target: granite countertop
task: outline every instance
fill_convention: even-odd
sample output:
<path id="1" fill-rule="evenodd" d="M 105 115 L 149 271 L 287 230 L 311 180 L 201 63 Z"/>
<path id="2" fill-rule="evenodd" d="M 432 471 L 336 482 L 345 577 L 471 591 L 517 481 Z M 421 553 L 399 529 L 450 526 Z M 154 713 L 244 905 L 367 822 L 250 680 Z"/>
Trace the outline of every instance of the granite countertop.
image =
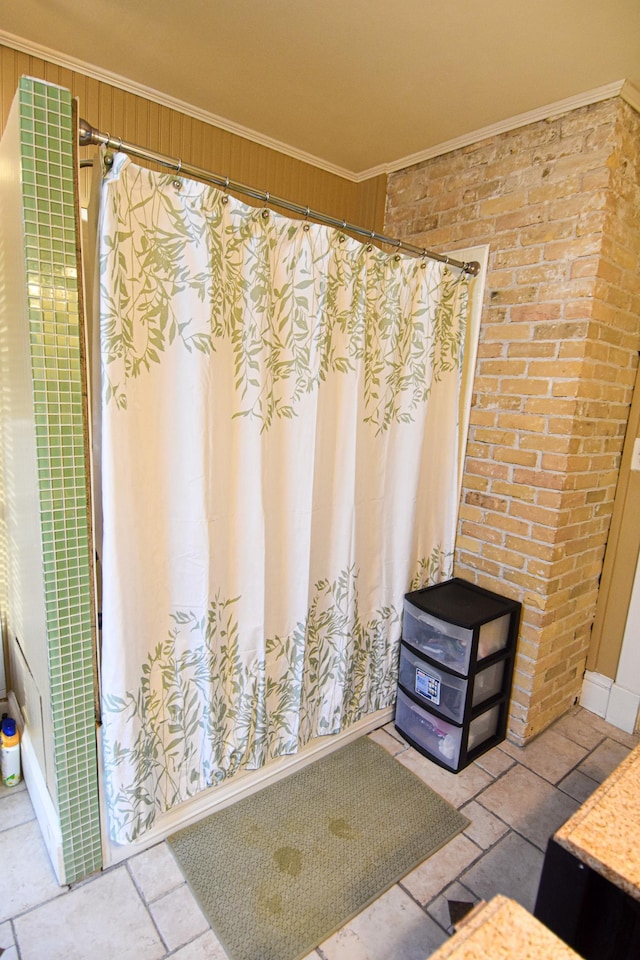
<path id="1" fill-rule="evenodd" d="M 556 842 L 588 866 L 635 899 L 640 901 L 640 744 L 625 759 L 564 825 L 553 835 Z"/>
<path id="2" fill-rule="evenodd" d="M 520 905 L 507 897 L 498 895 L 488 903 L 477 909 L 466 919 L 456 933 L 431 956 L 430 960 L 511 960 L 516 957 L 520 960 L 579 960 L 579 956 Z"/>

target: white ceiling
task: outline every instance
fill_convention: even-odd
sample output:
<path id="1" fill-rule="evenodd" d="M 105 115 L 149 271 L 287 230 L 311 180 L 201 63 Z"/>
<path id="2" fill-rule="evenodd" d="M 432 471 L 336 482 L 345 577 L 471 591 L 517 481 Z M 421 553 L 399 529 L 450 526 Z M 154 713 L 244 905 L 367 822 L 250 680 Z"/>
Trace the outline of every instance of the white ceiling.
<path id="1" fill-rule="evenodd" d="M 640 91 L 640 0 L 357 0 L 183 0 L 179 3 L 142 0 L 4 0 L 0 4 L 0 42 L 37 52 L 77 68 L 87 63 L 99 77 L 149 88 L 155 97 L 189 104 L 202 115 L 247 135 L 357 177 L 401 165 L 401 161 L 477 132 L 546 107 L 625 80 Z"/>

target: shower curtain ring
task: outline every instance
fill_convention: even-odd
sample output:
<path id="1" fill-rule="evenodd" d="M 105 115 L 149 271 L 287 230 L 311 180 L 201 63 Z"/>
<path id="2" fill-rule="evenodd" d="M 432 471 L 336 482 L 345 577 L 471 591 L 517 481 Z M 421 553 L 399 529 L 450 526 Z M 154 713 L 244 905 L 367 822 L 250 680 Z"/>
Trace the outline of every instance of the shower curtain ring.
<path id="1" fill-rule="evenodd" d="M 228 192 L 225 192 L 221 200 L 222 204 L 227 204 L 229 200 Z M 224 187 L 225 191 L 228 191 L 230 181 L 228 175 L 225 178 L 225 183 Z"/>
<path id="2" fill-rule="evenodd" d="M 308 220 L 310 213 L 310 209 L 309 205 L 307 205 L 305 213 L 305 221 L 303 225 L 303 230 L 307 232 L 308 232 L 310 228 L 310 224 Z"/>
<path id="3" fill-rule="evenodd" d="M 265 205 L 262 211 L 262 215 L 263 219 L 268 219 L 269 215 L 269 211 L 266 206 L 269 202 L 270 196 L 269 192 L 265 192 L 264 199 L 264 203 Z"/>
<path id="4" fill-rule="evenodd" d="M 182 183 L 180 179 L 174 177 L 172 184 L 176 190 L 180 190 L 182 187 Z M 177 162 L 176 172 L 179 176 L 181 170 L 182 164 L 181 158 Z"/>
<path id="5" fill-rule="evenodd" d="M 107 132 L 103 141 L 102 140 L 102 145 L 104 148 L 103 164 L 106 169 L 109 170 L 113 167 L 114 159 L 111 150 L 110 144 L 111 140 L 110 133 Z"/>

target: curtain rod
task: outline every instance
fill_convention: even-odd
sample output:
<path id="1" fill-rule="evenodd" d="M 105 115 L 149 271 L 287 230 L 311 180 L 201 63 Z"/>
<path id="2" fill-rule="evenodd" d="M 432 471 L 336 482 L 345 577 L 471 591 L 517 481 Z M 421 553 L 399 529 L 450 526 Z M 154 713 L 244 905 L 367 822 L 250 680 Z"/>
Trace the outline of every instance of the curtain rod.
<path id="1" fill-rule="evenodd" d="M 323 224 L 343 229 L 351 233 L 365 237 L 372 241 L 392 246 L 410 254 L 442 262 L 474 277 L 478 275 L 481 266 L 477 261 L 465 262 L 406 243 L 309 209 L 305 207 L 231 180 L 227 177 L 222 177 L 205 170 L 136 145 L 100 132 L 85 120 L 79 119 L 79 142 L 81 146 L 102 145 L 160 165 L 243 195 L 303 216 Z"/>

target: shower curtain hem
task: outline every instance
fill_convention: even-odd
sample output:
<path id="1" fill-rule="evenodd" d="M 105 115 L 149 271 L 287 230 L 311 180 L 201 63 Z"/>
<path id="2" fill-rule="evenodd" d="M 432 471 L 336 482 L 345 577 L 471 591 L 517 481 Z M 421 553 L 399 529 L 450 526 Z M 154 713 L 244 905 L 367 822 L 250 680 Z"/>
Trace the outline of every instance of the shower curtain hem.
<path id="1" fill-rule="evenodd" d="M 129 844 L 115 845 L 109 837 L 104 794 L 101 790 L 103 858 L 105 868 L 116 864 L 161 842 L 177 831 L 259 790 L 318 759 L 350 741 L 370 733 L 391 721 L 394 715 L 394 707 L 390 706 L 364 718 L 340 733 L 328 737 L 316 738 L 296 754 L 280 758 L 256 770 L 248 771 L 217 787 L 213 787 L 186 801 L 167 813 L 158 816 L 154 825 L 139 838 Z"/>

